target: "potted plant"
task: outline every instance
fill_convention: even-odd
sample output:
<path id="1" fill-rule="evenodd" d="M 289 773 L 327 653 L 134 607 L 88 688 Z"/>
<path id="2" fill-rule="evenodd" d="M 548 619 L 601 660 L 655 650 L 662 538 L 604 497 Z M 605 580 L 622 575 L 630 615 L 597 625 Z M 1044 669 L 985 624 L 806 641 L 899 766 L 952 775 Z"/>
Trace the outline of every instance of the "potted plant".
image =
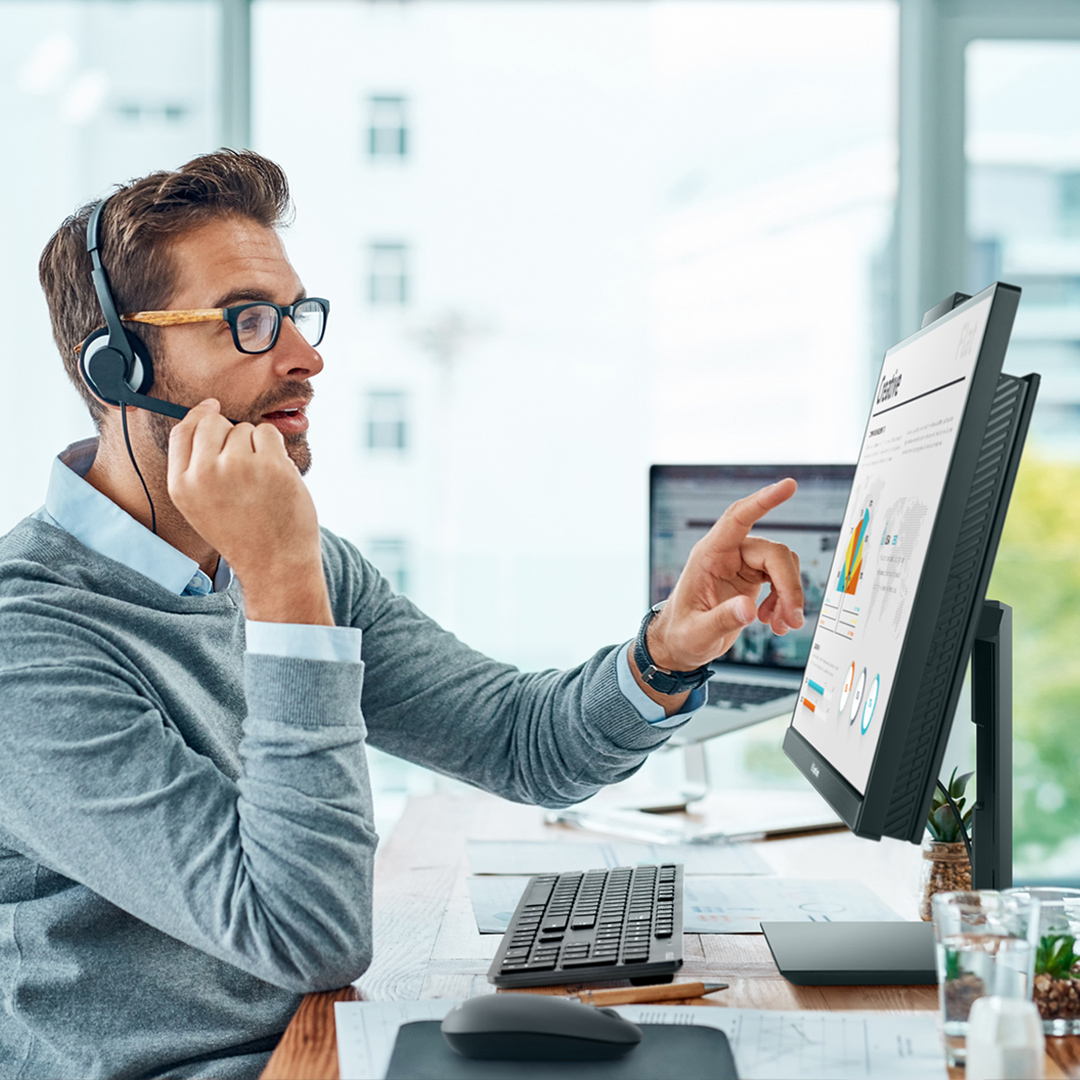
<path id="1" fill-rule="evenodd" d="M 928 836 L 923 848 L 924 859 L 921 883 L 920 916 L 924 921 L 932 921 L 931 898 L 935 893 L 953 891 L 971 891 L 971 865 L 960 822 L 969 831 L 974 807 L 965 810 L 966 801 L 965 792 L 973 773 L 969 772 L 958 776 L 955 767 L 947 785 L 947 790 L 960 814 L 960 820 L 939 788 L 935 790 L 927 823 Z"/>
<path id="2" fill-rule="evenodd" d="M 1080 956 L 1075 952 L 1076 938 L 1069 934 L 1049 934 L 1041 937 L 1036 954 L 1033 998 L 1044 1021 L 1076 1021 L 1080 1016 Z"/>

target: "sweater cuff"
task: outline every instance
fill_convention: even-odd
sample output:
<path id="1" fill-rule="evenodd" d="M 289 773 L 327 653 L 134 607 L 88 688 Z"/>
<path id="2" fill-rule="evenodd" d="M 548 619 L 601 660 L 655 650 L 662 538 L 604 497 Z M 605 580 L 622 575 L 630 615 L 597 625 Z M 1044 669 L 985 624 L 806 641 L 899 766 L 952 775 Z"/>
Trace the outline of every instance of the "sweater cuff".
<path id="1" fill-rule="evenodd" d="M 363 725 L 360 706 L 364 664 L 283 657 L 248 652 L 245 657 L 245 687 L 249 720 L 256 719 L 312 726 L 347 725 Z"/>
<path id="2" fill-rule="evenodd" d="M 679 727 L 690 719 L 705 704 L 707 693 L 704 686 L 696 688 L 688 697 L 683 706 L 677 713 L 667 716 L 663 707 L 652 699 L 643 691 L 634 678 L 629 665 L 629 654 L 634 642 L 630 642 L 619 651 L 617 661 L 617 677 L 620 690 L 635 708 L 641 717 L 651 725 L 663 729 Z"/>

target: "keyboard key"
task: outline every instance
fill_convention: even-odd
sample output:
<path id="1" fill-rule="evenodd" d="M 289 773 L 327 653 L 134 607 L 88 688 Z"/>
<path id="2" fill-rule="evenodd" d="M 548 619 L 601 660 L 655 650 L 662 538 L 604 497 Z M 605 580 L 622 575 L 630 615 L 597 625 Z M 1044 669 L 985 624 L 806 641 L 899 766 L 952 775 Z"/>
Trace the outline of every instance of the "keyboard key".
<path id="1" fill-rule="evenodd" d="M 531 906 L 535 905 L 542 909 L 546 906 L 551 896 L 553 885 L 551 879 L 535 880 L 530 889 L 526 901 L 526 906 Z"/>

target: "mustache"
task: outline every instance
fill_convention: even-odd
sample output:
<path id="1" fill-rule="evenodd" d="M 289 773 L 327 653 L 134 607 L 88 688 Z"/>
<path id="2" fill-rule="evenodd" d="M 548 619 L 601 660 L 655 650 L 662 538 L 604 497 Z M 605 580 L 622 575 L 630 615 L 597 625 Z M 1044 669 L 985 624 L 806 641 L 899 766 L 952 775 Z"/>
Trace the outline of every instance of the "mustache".
<path id="1" fill-rule="evenodd" d="M 294 381 L 283 384 L 259 398 L 251 405 L 247 415 L 252 418 L 250 422 L 257 424 L 264 414 L 275 411 L 281 406 L 302 397 L 307 405 L 314 399 L 314 390 L 309 381 Z"/>

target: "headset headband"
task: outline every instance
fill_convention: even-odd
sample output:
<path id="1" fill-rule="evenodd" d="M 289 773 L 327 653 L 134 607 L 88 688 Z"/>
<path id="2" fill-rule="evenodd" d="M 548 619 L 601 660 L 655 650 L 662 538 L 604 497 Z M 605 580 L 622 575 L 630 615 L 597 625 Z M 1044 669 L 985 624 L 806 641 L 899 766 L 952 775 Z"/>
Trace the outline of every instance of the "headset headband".
<path id="1" fill-rule="evenodd" d="M 100 242 L 100 219 L 108 198 L 100 201 L 93 210 L 87 224 L 87 250 L 91 257 L 92 265 L 91 278 L 108 328 L 108 347 L 115 349 L 130 363 L 133 359 L 133 352 L 112 296 L 106 273 L 102 264 L 99 250 Z"/>

